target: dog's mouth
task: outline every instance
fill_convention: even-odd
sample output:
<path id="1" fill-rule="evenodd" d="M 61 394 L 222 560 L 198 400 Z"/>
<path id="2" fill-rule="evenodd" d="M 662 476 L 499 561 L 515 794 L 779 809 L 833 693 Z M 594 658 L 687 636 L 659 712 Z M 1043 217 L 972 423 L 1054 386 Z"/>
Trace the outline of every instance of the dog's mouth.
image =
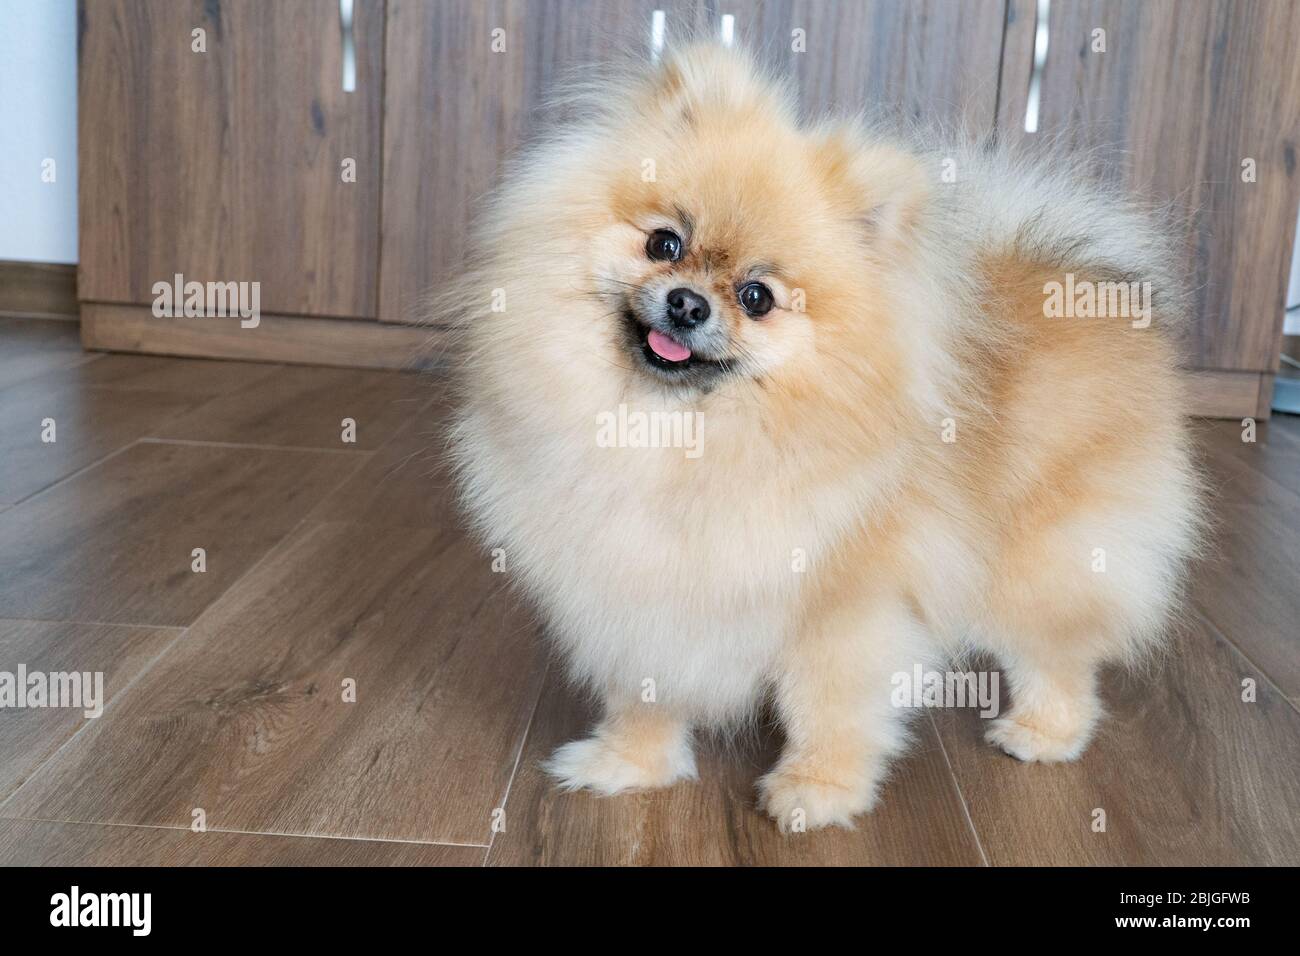
<path id="1" fill-rule="evenodd" d="M 667 335 L 653 329 L 648 331 L 644 348 L 648 357 L 659 366 L 669 368 L 687 367 L 694 357 L 690 348 Z"/>
<path id="2" fill-rule="evenodd" d="M 648 367 L 654 371 L 675 380 L 693 373 L 692 377 L 725 371 L 729 366 L 725 360 L 707 358 L 695 352 L 687 345 L 667 334 L 652 328 L 642 322 L 631 307 L 625 307 L 623 316 L 628 336 L 634 350 Z"/>

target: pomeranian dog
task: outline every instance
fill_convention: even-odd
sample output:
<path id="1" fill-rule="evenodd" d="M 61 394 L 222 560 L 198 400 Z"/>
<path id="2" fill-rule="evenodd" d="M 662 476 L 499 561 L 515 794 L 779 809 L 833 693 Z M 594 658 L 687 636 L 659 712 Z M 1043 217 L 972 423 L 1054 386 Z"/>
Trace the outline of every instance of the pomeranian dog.
<path id="1" fill-rule="evenodd" d="M 699 44 L 574 94 L 575 115 L 516 161 L 486 212 L 468 270 L 442 298 L 464 337 L 461 395 L 451 443 L 464 502 L 481 536 L 539 610 L 574 679 L 599 696 L 604 714 L 590 736 L 559 748 L 547 766 L 562 786 L 610 794 L 695 778 L 694 732 L 734 728 L 769 702 L 784 728 L 784 753 L 759 783 L 760 803 L 784 830 L 846 824 L 872 807 L 890 758 L 905 745 L 908 709 L 894 705 L 895 678 L 976 648 L 996 655 L 1014 700 L 987 728 L 987 740 L 1023 761 L 1070 761 L 1083 753 L 1100 719 L 1098 666 L 1140 659 L 1166 629 L 1198 531 L 1199 483 L 1191 459 L 1174 339 L 1183 293 L 1160 227 L 1138 206 L 1051 162 L 1018 160 L 987 144 L 925 146 L 855 121 L 801 122 L 786 91 L 738 50 Z"/>

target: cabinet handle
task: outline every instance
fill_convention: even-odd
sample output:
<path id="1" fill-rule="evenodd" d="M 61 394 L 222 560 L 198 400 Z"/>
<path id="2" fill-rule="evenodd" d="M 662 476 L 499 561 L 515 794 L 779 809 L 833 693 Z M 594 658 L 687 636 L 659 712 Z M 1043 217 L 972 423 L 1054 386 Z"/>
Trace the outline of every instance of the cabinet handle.
<path id="1" fill-rule="evenodd" d="M 650 50 L 652 63 L 659 63 L 665 41 L 666 23 L 666 15 L 664 10 L 654 10 L 652 14 Z"/>
<path id="2" fill-rule="evenodd" d="M 339 12 L 342 41 L 342 90 L 346 93 L 356 92 L 356 54 L 353 24 L 354 16 L 354 0 L 339 0 Z"/>
<path id="3" fill-rule="evenodd" d="M 1049 30 L 1050 0 L 1037 0 L 1035 33 L 1032 70 L 1029 85 L 1024 122 L 1024 130 L 1028 133 L 1038 132 L 1042 78 L 1046 62 L 1050 39 Z"/>
<path id="4" fill-rule="evenodd" d="M 725 14 L 721 16 L 720 27 L 720 38 L 721 42 L 724 47 L 730 47 L 734 45 L 735 17 L 733 14 Z"/>

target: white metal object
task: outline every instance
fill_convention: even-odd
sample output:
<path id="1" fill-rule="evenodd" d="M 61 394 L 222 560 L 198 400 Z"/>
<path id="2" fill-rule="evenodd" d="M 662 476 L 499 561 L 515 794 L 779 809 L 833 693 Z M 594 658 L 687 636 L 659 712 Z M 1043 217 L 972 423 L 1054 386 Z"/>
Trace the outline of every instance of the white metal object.
<path id="1" fill-rule="evenodd" d="M 652 62 L 658 63 L 664 46 L 666 27 L 666 13 L 662 10 L 654 10 L 652 14 L 651 29 L 651 38 L 650 45 Z"/>
<path id="2" fill-rule="evenodd" d="M 1028 93 L 1024 126 L 1025 132 L 1033 133 L 1038 131 L 1042 79 L 1050 41 L 1049 28 L 1050 0 L 1037 0 L 1033 64 Z"/>
<path id="3" fill-rule="evenodd" d="M 354 0 L 339 0 L 339 11 L 342 42 L 342 90 L 347 93 L 355 92 L 356 86 L 356 53 L 354 31 Z"/>

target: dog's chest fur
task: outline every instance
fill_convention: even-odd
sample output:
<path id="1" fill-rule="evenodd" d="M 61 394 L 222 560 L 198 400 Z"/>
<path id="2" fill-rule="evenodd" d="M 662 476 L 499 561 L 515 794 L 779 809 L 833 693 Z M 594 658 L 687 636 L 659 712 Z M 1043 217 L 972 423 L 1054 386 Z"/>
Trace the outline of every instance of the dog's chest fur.
<path id="1" fill-rule="evenodd" d="M 499 420 L 470 411 L 460 419 L 458 444 L 464 494 L 489 546 L 503 548 L 506 569 L 546 613 L 549 636 L 561 647 L 575 677 L 615 695 L 653 695 L 658 702 L 717 721 L 739 716 L 752 705 L 798 615 L 801 596 L 814 570 L 862 510 L 862 487 L 802 488 L 793 502 L 794 484 L 760 442 L 719 447 L 704 430 L 707 453 L 693 460 L 679 448 L 601 448 L 592 441 L 594 427 L 544 433 L 522 427 L 505 434 Z"/>

